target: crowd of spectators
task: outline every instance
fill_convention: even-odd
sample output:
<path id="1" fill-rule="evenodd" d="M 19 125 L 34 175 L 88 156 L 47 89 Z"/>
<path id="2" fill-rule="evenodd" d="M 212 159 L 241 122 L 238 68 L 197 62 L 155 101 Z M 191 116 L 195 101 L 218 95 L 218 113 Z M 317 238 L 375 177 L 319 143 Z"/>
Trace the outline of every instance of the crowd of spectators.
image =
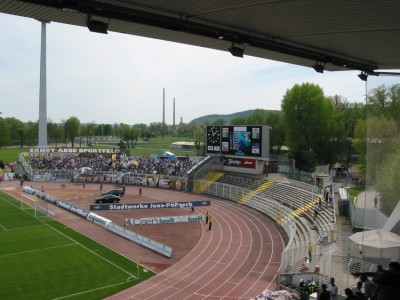
<path id="1" fill-rule="evenodd" d="M 352 273 L 355 277 L 360 279 L 355 286 L 344 288 L 344 294 L 345 300 L 394 300 L 400 299 L 400 262 L 391 262 L 386 271 L 379 265 L 376 272 L 362 272 Z M 310 299 L 310 295 L 317 291 L 317 300 L 336 300 L 340 299 L 339 296 L 338 288 L 335 284 L 335 279 L 331 277 L 328 285 L 323 284 L 318 288 L 312 281 L 304 282 L 302 279 L 297 290 L 299 295 L 299 300 L 306 300 Z"/>
<path id="2" fill-rule="evenodd" d="M 73 157 L 46 156 L 44 157 L 31 157 L 30 162 L 32 168 L 42 170 L 60 170 L 73 171 L 83 167 L 89 167 L 94 170 L 103 171 L 113 171 L 113 166 L 112 168 L 113 163 L 112 159 L 100 156 L 88 157 L 83 157 L 79 156 Z"/>
<path id="3" fill-rule="evenodd" d="M 379 300 L 400 299 L 400 262 L 391 262 L 386 271 L 379 265 L 376 272 L 358 272 L 353 274 L 356 278 L 360 277 L 360 280 L 356 287 L 352 289 L 349 288 L 345 290 L 347 298 L 345 299 L 358 299 Z M 373 280 L 369 280 L 370 277 Z"/>
<path id="4" fill-rule="evenodd" d="M 193 166 L 193 162 L 190 160 L 177 160 L 159 159 L 148 157 L 134 157 L 114 159 L 100 156 L 87 157 L 83 156 L 59 157 L 55 156 L 33 157 L 30 159 L 30 163 L 33 169 L 44 170 L 53 170 L 76 171 L 83 167 L 89 167 L 95 171 L 120 172 L 130 172 L 135 175 L 138 174 L 156 174 L 176 176 L 184 176 L 189 169 Z"/>

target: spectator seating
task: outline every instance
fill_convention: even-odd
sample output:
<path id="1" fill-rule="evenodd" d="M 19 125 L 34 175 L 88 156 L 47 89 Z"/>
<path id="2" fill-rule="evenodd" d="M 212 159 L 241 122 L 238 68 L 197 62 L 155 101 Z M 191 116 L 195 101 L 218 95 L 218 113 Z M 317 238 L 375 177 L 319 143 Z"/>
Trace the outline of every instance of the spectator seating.
<path id="1" fill-rule="evenodd" d="M 249 191 L 237 196 L 237 202 L 251 207 L 261 212 L 267 212 L 270 207 L 265 199 L 271 199 L 279 203 L 281 207 L 289 208 L 291 212 L 290 217 L 279 221 L 281 225 L 294 219 L 296 220 L 296 232 L 294 242 L 298 251 L 296 251 L 296 263 L 287 271 L 298 272 L 298 265 L 308 256 L 307 247 L 309 242 L 316 246 L 320 247 L 319 243 L 327 232 L 334 229 L 334 210 L 326 204 L 322 196 L 290 185 L 291 184 L 272 181 L 262 178 L 254 178 L 236 175 L 226 174 L 217 181 L 221 183 L 234 186 L 239 186 Z M 314 216 L 313 205 L 319 205 L 319 213 Z M 319 263 L 313 260 L 311 265 L 315 266 Z"/>

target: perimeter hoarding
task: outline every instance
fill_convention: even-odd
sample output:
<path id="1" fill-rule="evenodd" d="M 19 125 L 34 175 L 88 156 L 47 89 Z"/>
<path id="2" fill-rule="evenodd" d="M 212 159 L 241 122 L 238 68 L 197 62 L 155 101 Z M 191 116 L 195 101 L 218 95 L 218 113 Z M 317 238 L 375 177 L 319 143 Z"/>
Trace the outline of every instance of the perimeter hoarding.
<path id="1" fill-rule="evenodd" d="M 186 215 L 182 216 L 178 216 L 156 217 L 143 218 L 131 219 L 125 219 L 125 224 L 126 226 L 131 225 L 144 225 L 165 224 L 185 223 L 194 222 L 202 222 L 204 219 L 203 215 Z"/>
<path id="2" fill-rule="evenodd" d="M 170 208 L 188 208 L 202 206 L 210 206 L 210 201 L 186 201 L 184 202 L 167 202 L 145 203 L 134 203 L 126 204 L 122 203 L 108 204 L 100 204 L 90 205 L 90 210 L 109 210 L 113 211 L 126 210 L 149 209 Z"/>
<path id="3" fill-rule="evenodd" d="M 263 125 L 254 125 L 248 126 L 244 125 L 242 126 L 207 126 L 206 133 L 206 148 L 207 154 L 217 154 L 237 156 L 257 157 L 261 157 L 265 158 L 269 157 L 269 126 Z"/>

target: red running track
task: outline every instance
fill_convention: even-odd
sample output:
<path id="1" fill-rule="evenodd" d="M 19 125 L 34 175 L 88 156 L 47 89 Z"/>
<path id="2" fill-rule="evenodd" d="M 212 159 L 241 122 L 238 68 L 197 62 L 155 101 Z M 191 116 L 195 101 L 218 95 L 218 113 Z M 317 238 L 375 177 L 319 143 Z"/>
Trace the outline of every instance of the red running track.
<path id="1" fill-rule="evenodd" d="M 208 226 L 204 224 L 201 236 L 196 246 L 181 260 L 151 279 L 108 298 L 113 300 L 118 299 L 249 299 L 254 298 L 267 288 L 272 290 L 276 289 L 276 277 L 279 270 L 281 254 L 285 243 L 280 231 L 276 227 L 274 223 L 260 214 L 243 206 L 224 200 L 213 199 L 209 210 L 213 219 L 212 230 L 208 230 Z M 205 213 L 205 209 L 196 209 L 196 212 Z M 186 194 L 186 199 L 189 200 L 190 195 Z"/>

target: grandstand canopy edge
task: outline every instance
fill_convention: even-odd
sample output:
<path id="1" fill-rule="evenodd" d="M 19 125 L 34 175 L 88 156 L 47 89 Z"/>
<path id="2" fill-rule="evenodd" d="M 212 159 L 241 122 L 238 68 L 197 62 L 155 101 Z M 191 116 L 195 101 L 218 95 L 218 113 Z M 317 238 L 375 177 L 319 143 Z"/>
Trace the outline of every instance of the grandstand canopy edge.
<path id="1" fill-rule="evenodd" d="M 86 16 L 90 16 L 108 32 L 116 32 L 158 39 L 212 49 L 223 51 L 228 55 L 232 47 L 243 49 L 244 55 L 269 59 L 312 68 L 318 62 L 327 71 L 359 70 L 372 74 L 377 70 L 400 69 L 400 45 L 398 21 L 399 9 L 396 1 L 356 0 L 351 1 L 331 0 L 328 5 L 316 5 L 316 1 L 299 0 L 293 1 L 230 1 L 216 0 L 212 1 L 200 0 L 195 2 L 191 1 L 101 0 L 85 1 L 81 0 L 67 1 L 27 0 L 1 0 L 0 5 L 0 12 L 34 19 L 49 23 L 61 23 L 84 27 L 88 27 Z"/>

